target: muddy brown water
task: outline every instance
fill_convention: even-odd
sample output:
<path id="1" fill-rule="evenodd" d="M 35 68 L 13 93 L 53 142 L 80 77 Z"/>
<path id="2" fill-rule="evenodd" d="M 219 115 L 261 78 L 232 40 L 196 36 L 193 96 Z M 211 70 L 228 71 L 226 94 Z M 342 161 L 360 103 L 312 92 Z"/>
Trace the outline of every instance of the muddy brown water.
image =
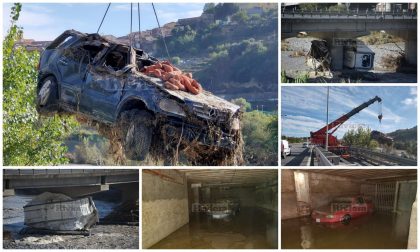
<path id="1" fill-rule="evenodd" d="M 348 224 L 338 223 L 331 224 L 323 223 L 317 223 L 309 217 L 305 217 L 286 220 L 282 220 L 281 225 L 281 249 L 300 249 L 304 248 L 311 249 L 407 249 L 409 224 L 410 220 L 410 212 L 404 212 L 406 213 L 394 214 L 375 213 L 372 215 L 364 216 L 356 219 L 352 219 Z"/>
<path id="2" fill-rule="evenodd" d="M 194 214 L 190 215 L 190 222 L 174 232 L 153 246 L 152 249 L 239 249 L 243 248 L 250 249 L 256 248 L 265 249 L 271 249 L 278 248 L 278 225 L 277 212 L 253 208 L 242 209 L 238 215 L 223 219 L 214 219 L 204 214 Z"/>

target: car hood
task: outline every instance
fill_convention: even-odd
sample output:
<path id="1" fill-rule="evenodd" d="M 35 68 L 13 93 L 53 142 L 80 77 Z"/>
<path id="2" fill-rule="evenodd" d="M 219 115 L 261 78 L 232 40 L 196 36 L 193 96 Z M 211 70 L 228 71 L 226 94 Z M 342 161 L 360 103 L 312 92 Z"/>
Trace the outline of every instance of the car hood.
<path id="1" fill-rule="evenodd" d="M 224 111 L 229 111 L 233 114 L 237 112 L 240 108 L 239 106 L 234 104 L 214 95 L 210 92 L 204 91 L 196 95 L 194 95 L 188 92 L 182 91 L 176 91 L 167 89 L 163 87 L 163 82 L 161 79 L 144 75 L 142 75 L 142 79 L 143 78 L 153 83 L 161 89 L 167 93 L 187 103 L 200 104 L 206 105 L 209 107 L 217 109 Z"/>
<path id="2" fill-rule="evenodd" d="M 318 207 L 318 208 L 313 210 L 314 213 L 324 215 L 328 215 L 333 213 L 331 209 L 331 206 L 329 205 L 323 205 L 325 206 Z"/>

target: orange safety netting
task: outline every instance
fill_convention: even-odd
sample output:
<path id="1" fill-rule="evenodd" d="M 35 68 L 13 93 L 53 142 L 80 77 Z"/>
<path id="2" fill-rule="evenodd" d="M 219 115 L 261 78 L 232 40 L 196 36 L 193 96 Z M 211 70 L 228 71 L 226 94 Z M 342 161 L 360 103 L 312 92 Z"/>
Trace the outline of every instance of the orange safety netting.
<path id="1" fill-rule="evenodd" d="M 192 78 L 192 73 L 184 73 L 179 69 L 174 66 L 168 61 L 162 61 L 150 66 L 145 67 L 142 71 L 143 73 L 160 78 L 164 81 L 164 87 L 171 90 L 180 90 L 192 93 L 192 94 L 196 95 L 202 92 L 202 87 L 196 80 Z"/>

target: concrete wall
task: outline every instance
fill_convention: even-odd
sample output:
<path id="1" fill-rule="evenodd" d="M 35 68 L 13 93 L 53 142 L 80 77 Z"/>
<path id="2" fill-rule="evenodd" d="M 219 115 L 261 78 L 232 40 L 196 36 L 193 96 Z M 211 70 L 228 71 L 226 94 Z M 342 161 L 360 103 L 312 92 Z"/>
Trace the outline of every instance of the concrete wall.
<path id="1" fill-rule="evenodd" d="M 142 248 L 148 248 L 189 222 L 188 207 L 187 185 L 186 178 L 183 178 L 184 182 L 183 184 L 176 183 L 163 179 L 158 176 L 143 172 L 142 175 Z"/>
<path id="2" fill-rule="evenodd" d="M 278 212 L 278 183 L 276 179 L 272 181 L 256 187 L 256 206 L 262 208 Z"/>
<path id="3" fill-rule="evenodd" d="M 357 182 L 344 177 L 335 176 L 313 173 L 306 171 L 309 175 L 309 188 L 311 209 L 316 208 L 330 203 L 334 197 L 344 195 L 354 195 L 360 193 L 361 184 Z M 299 217 L 297 209 L 297 201 L 295 185 L 294 170 L 281 170 L 281 219 L 287 219 Z"/>
<path id="4" fill-rule="evenodd" d="M 297 203 L 295 187 L 294 175 L 294 171 L 290 170 L 282 169 L 281 172 L 281 219 L 287 219 L 294 218 L 298 217 L 297 207 Z"/>
<path id="5" fill-rule="evenodd" d="M 311 208 L 316 208 L 330 203 L 334 197 L 338 196 L 349 195 L 356 195 L 360 193 L 361 183 L 352 180 L 344 177 L 326 175 L 322 174 L 313 173 L 309 173 L 309 183 L 311 203 Z"/>
<path id="6" fill-rule="evenodd" d="M 214 202 L 220 199 L 238 199 L 240 202 L 241 207 L 253 207 L 256 205 L 255 196 L 256 196 L 255 191 L 255 187 L 233 187 L 227 190 L 224 190 L 219 187 L 212 187 L 211 190 L 211 202 Z"/>

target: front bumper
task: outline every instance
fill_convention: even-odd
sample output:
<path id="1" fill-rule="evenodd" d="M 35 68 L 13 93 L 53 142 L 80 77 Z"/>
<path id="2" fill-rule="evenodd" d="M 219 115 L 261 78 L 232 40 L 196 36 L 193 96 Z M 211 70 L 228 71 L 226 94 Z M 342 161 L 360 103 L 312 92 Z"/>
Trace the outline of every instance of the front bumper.
<path id="1" fill-rule="evenodd" d="M 312 213 L 311 217 L 316 221 L 314 222 L 321 223 L 334 223 L 339 222 L 341 221 L 340 217 L 336 215 L 332 215 L 332 217 L 327 217 L 327 215 L 318 213 Z"/>
<path id="2" fill-rule="evenodd" d="M 198 144 L 202 146 L 211 147 L 222 148 L 232 150 L 236 148 L 238 144 L 239 131 L 232 131 L 232 133 L 225 133 L 222 129 L 218 128 L 213 128 L 197 126 L 179 121 L 174 120 L 168 122 L 162 127 L 162 132 L 168 139 L 170 143 L 174 141 L 178 142 L 180 138 L 183 143 L 193 143 Z"/>

